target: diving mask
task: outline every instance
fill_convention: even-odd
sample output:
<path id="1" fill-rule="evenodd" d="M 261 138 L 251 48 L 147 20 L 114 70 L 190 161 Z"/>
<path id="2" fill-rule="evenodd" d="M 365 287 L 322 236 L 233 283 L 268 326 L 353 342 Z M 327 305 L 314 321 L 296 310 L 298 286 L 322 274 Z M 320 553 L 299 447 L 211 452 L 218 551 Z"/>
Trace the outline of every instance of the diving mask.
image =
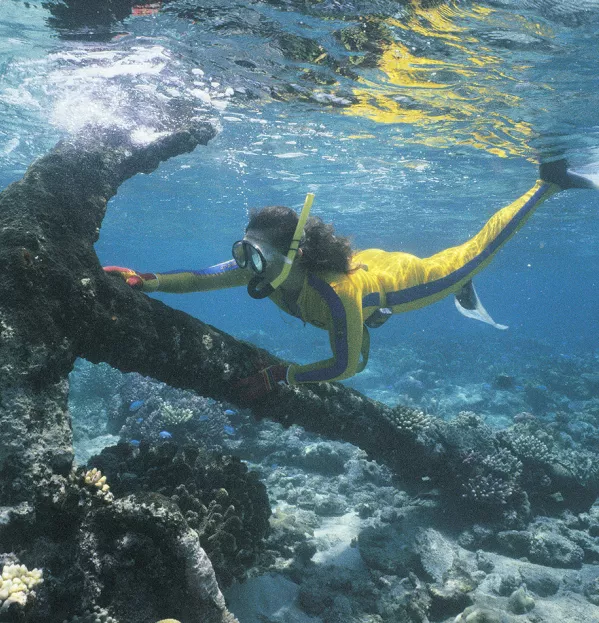
<path id="1" fill-rule="evenodd" d="M 265 258 L 261 250 L 247 240 L 239 240 L 234 243 L 232 249 L 232 255 L 237 265 L 241 268 L 245 268 L 249 266 L 250 269 L 257 274 L 261 274 L 265 271 L 267 263 Z"/>
<path id="2" fill-rule="evenodd" d="M 314 198 L 314 193 L 307 193 L 289 249 L 284 259 L 284 263 L 279 275 L 269 283 L 264 283 L 261 277 L 266 268 L 267 262 L 261 250 L 246 240 L 241 240 L 234 243 L 232 251 L 234 260 L 240 268 L 250 267 L 256 274 L 250 281 L 248 285 L 248 292 L 252 298 L 261 299 L 271 295 L 288 277 L 294 260 L 297 254 Z"/>

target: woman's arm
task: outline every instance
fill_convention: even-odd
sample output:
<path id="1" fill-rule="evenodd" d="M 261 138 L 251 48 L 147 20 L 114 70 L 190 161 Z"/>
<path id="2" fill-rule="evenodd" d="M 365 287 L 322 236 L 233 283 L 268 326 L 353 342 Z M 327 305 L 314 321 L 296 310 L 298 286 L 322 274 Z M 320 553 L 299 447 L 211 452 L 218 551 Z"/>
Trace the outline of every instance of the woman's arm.
<path id="1" fill-rule="evenodd" d="M 249 271 L 239 268 L 233 259 L 201 270 L 179 270 L 162 273 L 154 273 L 156 284 L 152 280 L 144 282 L 144 291 L 157 291 L 179 293 L 215 290 L 247 285 L 251 277 Z"/>
<path id="2" fill-rule="evenodd" d="M 319 306 L 324 301 L 328 307 L 329 315 L 325 325 L 328 331 L 334 357 L 307 365 L 292 364 L 288 366 L 284 364 L 273 365 L 237 382 L 236 387 L 242 400 L 251 402 L 262 398 L 276 388 L 278 384 L 290 384 L 342 380 L 352 376 L 363 369 L 368 359 L 369 339 L 363 323 L 361 292 L 358 301 L 345 294 L 339 295 L 331 285 L 312 275 L 308 275 L 308 285 L 317 292 Z"/>
<path id="3" fill-rule="evenodd" d="M 341 380 L 353 376 L 360 368 L 360 356 L 363 340 L 363 319 L 361 302 L 354 299 L 344 294 L 340 295 L 326 282 L 312 275 L 308 279 L 309 285 L 315 289 L 328 306 L 330 311 L 329 337 L 333 354 L 331 358 L 306 365 L 291 364 L 287 373 L 287 381 L 291 384 Z"/>
<path id="4" fill-rule="evenodd" d="M 111 274 L 116 274 L 124 279 L 130 286 L 139 288 L 146 292 L 160 291 L 174 293 L 182 293 L 230 288 L 247 284 L 251 276 L 248 271 L 239 268 L 233 259 L 204 269 L 198 270 L 180 270 L 161 273 L 140 273 L 131 269 L 113 266 L 105 267 L 105 271 Z"/>

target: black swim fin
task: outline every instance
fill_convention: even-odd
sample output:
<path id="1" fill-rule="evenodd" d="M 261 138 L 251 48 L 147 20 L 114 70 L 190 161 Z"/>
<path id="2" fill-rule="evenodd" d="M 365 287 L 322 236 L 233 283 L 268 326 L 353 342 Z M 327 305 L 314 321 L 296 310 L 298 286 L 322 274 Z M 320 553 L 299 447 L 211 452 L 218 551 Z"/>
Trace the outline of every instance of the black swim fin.
<path id="1" fill-rule="evenodd" d="M 579 188 L 598 188 L 597 184 L 587 177 L 571 171 L 567 167 L 567 160 L 564 158 L 550 162 L 540 164 L 540 178 L 544 181 L 556 184 L 562 189 Z"/>

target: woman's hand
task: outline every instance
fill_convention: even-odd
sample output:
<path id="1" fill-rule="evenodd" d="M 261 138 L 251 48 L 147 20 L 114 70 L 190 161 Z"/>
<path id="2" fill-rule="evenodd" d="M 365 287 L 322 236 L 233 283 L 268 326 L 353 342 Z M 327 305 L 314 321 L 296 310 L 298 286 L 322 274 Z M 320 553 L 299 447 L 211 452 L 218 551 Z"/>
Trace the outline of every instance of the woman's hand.
<path id="1" fill-rule="evenodd" d="M 260 399 L 264 397 L 275 389 L 279 385 L 288 385 L 287 376 L 288 366 L 282 365 L 273 365 L 264 369 L 252 376 L 244 378 L 235 383 L 235 388 L 238 392 L 241 399 L 250 402 Z"/>
<path id="2" fill-rule="evenodd" d="M 133 269 L 116 266 L 107 266 L 102 268 L 107 274 L 116 276 L 122 278 L 126 284 L 135 289 L 144 289 L 144 284 L 149 281 L 156 280 L 156 275 L 153 273 L 139 273 Z"/>

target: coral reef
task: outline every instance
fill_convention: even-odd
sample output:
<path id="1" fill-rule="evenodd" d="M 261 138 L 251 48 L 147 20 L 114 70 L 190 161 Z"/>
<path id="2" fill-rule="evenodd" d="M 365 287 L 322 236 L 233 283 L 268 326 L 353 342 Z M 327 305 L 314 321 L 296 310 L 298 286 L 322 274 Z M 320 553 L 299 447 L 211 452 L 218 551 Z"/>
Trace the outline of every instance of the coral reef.
<path id="1" fill-rule="evenodd" d="M 444 474 L 437 475 L 449 497 L 459 495 L 466 504 L 462 510 L 472 517 L 502 518 L 508 525 L 527 520 L 533 508 L 556 512 L 566 507 L 581 511 L 589 508 L 599 492 L 599 475 L 588 451 L 571 449 L 549 423 L 543 423 L 535 418 L 526 418 L 503 430 L 495 430 L 485 424 L 482 418 L 470 412 L 463 412 L 448 422 L 436 421 L 436 427 L 444 441 Z"/>
<path id="2" fill-rule="evenodd" d="M 442 488 L 451 506 L 458 499 L 467 517 L 503 517 L 511 527 L 526 519 L 533 508 L 558 510 L 573 501 L 578 511 L 591 504 L 599 482 L 590 451 L 573 450 L 551 423 L 545 423 L 529 413 L 522 413 L 512 427 L 500 432 L 486 425 L 482 417 L 470 411 L 463 411 L 455 418 L 446 422 L 413 408 L 398 406 L 390 410 L 382 409 L 371 422 L 378 444 L 372 455 L 387 461 L 398 474 L 417 480 L 425 476 Z M 245 436 L 253 436 L 253 424 L 225 404 L 159 383 L 136 374 L 122 376 L 106 410 L 113 431 L 120 432 L 122 440 L 137 444 L 147 441 L 155 443 L 171 438 L 181 445 L 195 445 L 219 451 L 225 446 L 234 447 L 228 430 L 239 432 Z M 333 473 L 338 472 L 343 463 L 339 456 L 324 447 L 317 445 L 296 454 L 296 465 Z M 278 452 L 288 453 L 294 446 L 281 450 L 278 439 L 274 439 L 268 449 L 263 440 L 257 440 L 248 459 L 261 460 L 270 451 L 274 463 Z M 306 409 L 293 414 L 309 428 L 327 428 L 329 434 L 334 434 L 330 417 L 325 420 L 304 417 L 315 412 Z M 337 426 L 352 439 L 365 418 L 353 419 L 350 413 L 342 412 Z M 310 495 L 304 494 L 302 504 L 325 504 L 333 514 L 344 507 L 333 500 L 308 502 Z M 230 426 L 230 414 L 235 414 L 235 429 Z M 360 444 L 368 448 L 368 440 L 361 438 Z M 367 401 L 362 404 L 370 411 L 372 403 Z M 281 409 L 285 398 L 273 408 Z M 270 411 L 267 416 L 276 417 L 276 412 Z M 394 452 L 401 445 L 403 453 Z M 169 417 L 177 413 L 176 422 Z M 310 404 L 314 397 L 305 396 Z"/>
<path id="3" fill-rule="evenodd" d="M 205 398 L 192 392 L 173 388 L 167 385 L 134 373 L 121 376 L 118 391 L 114 391 L 107 409 L 108 429 L 126 441 L 132 440 L 157 442 L 166 437 L 182 445 L 189 444 L 216 451 L 222 451 L 226 427 L 230 426 L 230 419 L 226 413 L 233 413 L 229 406 L 209 398 Z M 167 432 L 168 436 L 160 434 Z"/>
<path id="4" fill-rule="evenodd" d="M 23 509 L 11 522 L 0 529 L 0 547 L 6 550 L 25 552 L 23 560 L 37 559 L 48 577 L 27 614 L 30 623 L 58 623 L 64 620 L 136 622 L 176 615 L 185 621 L 224 621 L 231 618 L 226 609 L 211 562 L 200 544 L 198 533 L 191 528 L 176 504 L 164 496 L 149 490 L 107 500 L 104 478 L 96 469 L 80 471 L 67 480 L 66 486 L 40 492 L 31 509 Z M 0 595 L 6 589 L 7 599 L 26 603 L 29 592 L 42 578 L 37 569 L 29 573 L 24 565 L 5 565 Z M 103 604 L 110 604 L 108 611 L 97 610 Z M 244 564 L 239 558 L 236 565 Z"/>
<path id="5" fill-rule="evenodd" d="M 586 512 L 527 520 L 522 516 L 518 521 L 500 509 L 485 514 L 485 520 L 464 531 L 457 543 L 455 528 L 469 524 L 464 511 L 473 507 L 462 499 L 435 489 L 436 481 L 424 481 L 412 495 L 398 489 L 398 483 L 391 471 L 367 458 L 364 452 L 347 444 L 319 439 L 297 427 L 283 428 L 265 420 L 256 425 L 256 436 L 242 439 L 237 452 L 260 462 L 259 468 L 268 489 L 274 510 L 264 552 L 260 554 L 255 570 L 243 585 L 235 585 L 225 593 L 234 611 L 266 620 L 301 620 L 306 613 L 326 621 L 376 621 L 380 623 L 428 621 L 497 621 L 508 623 L 527 618 L 533 621 L 594 620 L 599 536 L 599 507 L 593 506 Z M 502 478 L 512 471 L 520 475 L 532 469 L 497 441 L 497 433 L 472 413 L 465 413 L 448 429 L 447 438 L 457 445 L 462 436 L 465 443 L 448 456 L 465 471 L 473 466 Z M 481 453 L 463 452 L 477 437 L 482 441 Z M 259 595 L 270 594 L 263 611 Z M 534 607 L 522 615 L 513 610 L 528 609 Z M 512 522 L 520 527 L 507 529 Z M 315 465 L 309 457 L 319 457 Z"/>
<path id="6" fill-rule="evenodd" d="M 219 455 L 209 455 L 197 448 L 189 446 L 182 450 L 172 443 L 166 443 L 159 446 L 141 445 L 138 450 L 125 443 L 106 449 L 90 462 L 108 475 L 113 484 L 113 491 L 119 497 L 141 492 L 152 491 L 169 498 L 184 516 L 189 526 L 196 530 L 212 564 L 220 584 L 226 587 L 234 578 L 243 579 L 247 568 L 255 561 L 267 532 L 270 509 L 264 485 L 259 481 L 256 472 L 249 472 L 245 464 L 238 459 Z"/>

